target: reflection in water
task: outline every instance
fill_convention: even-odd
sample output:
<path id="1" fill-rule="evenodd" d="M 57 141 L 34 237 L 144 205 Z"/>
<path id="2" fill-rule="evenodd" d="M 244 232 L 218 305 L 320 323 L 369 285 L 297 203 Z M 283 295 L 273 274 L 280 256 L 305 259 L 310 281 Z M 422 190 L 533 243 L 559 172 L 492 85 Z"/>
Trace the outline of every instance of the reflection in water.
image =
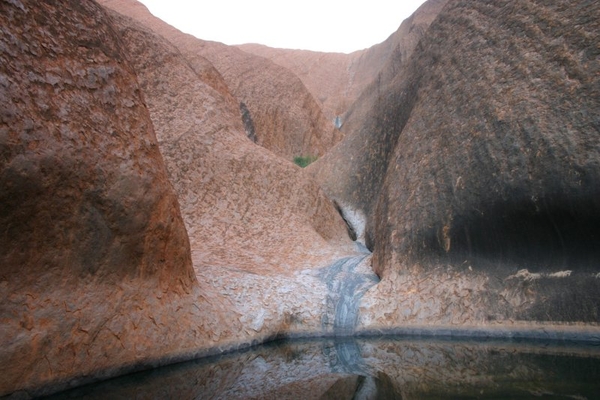
<path id="1" fill-rule="evenodd" d="M 548 398 L 591 399 L 600 397 L 600 348 L 596 346 L 578 346 L 558 343 L 438 340 L 384 337 L 376 339 L 359 338 L 306 340 L 271 343 L 241 352 L 174 365 L 123 377 L 76 389 L 56 395 L 53 399 L 85 398 L 90 399 L 293 399 L 461 399 Z"/>

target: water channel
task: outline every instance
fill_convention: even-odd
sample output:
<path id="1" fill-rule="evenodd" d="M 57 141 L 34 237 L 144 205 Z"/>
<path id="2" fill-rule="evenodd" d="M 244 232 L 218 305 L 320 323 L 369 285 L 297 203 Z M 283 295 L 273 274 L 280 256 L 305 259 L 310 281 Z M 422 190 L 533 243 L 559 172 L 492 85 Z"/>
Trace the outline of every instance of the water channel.
<path id="1" fill-rule="evenodd" d="M 314 339 L 274 342 L 238 352 L 186 362 L 89 385 L 55 395 L 52 399 L 326 399 L 600 399 L 600 345 L 550 341 L 546 342 L 521 340 L 469 340 L 386 336 L 377 338 Z"/>

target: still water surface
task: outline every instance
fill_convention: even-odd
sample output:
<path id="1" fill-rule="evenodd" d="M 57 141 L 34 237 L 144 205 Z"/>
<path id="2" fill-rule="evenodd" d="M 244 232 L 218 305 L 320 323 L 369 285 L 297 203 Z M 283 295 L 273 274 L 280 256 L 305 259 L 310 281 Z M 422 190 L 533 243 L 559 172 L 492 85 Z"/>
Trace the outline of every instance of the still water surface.
<path id="1" fill-rule="evenodd" d="M 235 353 L 192 361 L 134 374 L 83 387 L 56 395 L 52 399 L 325 399 L 573 399 L 600 399 L 600 346 L 553 342 L 425 339 L 400 337 L 337 339 L 322 339 L 276 342 Z"/>

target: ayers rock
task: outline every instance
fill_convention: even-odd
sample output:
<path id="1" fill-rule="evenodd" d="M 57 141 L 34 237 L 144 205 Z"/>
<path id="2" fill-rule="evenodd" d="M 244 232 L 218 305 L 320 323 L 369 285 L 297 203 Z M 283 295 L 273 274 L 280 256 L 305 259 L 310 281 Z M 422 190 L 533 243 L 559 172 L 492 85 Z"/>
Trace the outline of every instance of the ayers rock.
<path id="1" fill-rule="evenodd" d="M 600 44 L 599 4 L 588 1 L 429 0 L 384 43 L 350 55 L 276 50 L 253 45 L 231 47 L 187 36 L 152 16 L 144 6 L 132 0 L 34 2 L 30 0 L 0 1 L 0 278 L 0 396 L 35 397 L 117 375 L 246 346 L 279 337 L 396 332 L 598 340 L 600 198 L 595 183 L 600 177 Z M 305 154 L 322 156 L 305 170 L 289 161 Z"/>
<path id="2" fill-rule="evenodd" d="M 254 343 L 284 333 L 289 334 L 327 330 L 322 321 L 328 288 L 319 271 L 340 257 L 357 254 L 340 215 L 316 185 L 298 167 L 250 141 L 244 130 L 238 104 L 214 66 L 200 57 L 189 60 L 172 43 L 142 25 L 91 2 L 65 1 L 54 4 L 27 2 L 1 3 L 2 43 L 1 207 L 2 235 L 0 280 L 1 352 L 0 395 L 36 396 L 107 377 Z"/>
<path id="3" fill-rule="evenodd" d="M 313 96 L 320 104 L 327 118 L 342 126 L 346 121 L 347 114 L 357 99 L 373 81 L 390 80 L 408 59 L 419 40 L 448 0 L 430 0 L 425 3 L 411 16 L 402 23 L 396 32 L 383 42 L 366 49 L 347 54 L 339 53 L 328 53 L 299 50 L 278 49 L 256 44 L 248 44 L 237 46 L 247 52 L 264 57 L 288 69 L 298 76 Z M 393 64 L 390 68 L 383 68 L 387 64 Z M 343 128 L 342 133 L 347 131 Z"/>
<path id="4" fill-rule="evenodd" d="M 476 325 L 490 321 L 545 321 L 595 324 L 599 321 L 600 282 L 597 265 L 599 232 L 600 199 L 596 182 L 600 173 L 600 104 L 599 23 L 590 16 L 599 14 L 600 6 L 586 2 L 519 2 L 485 1 L 469 2 L 449 1 L 424 35 L 407 63 L 389 80 L 375 81 L 350 110 L 368 110 L 365 117 L 351 123 L 346 139 L 312 167 L 328 194 L 345 208 L 345 213 L 362 221 L 366 245 L 374 251 L 373 269 L 384 279 L 363 301 L 376 316 L 368 322 L 384 326 L 413 323 Z M 387 68 L 395 68 L 393 55 Z"/>
<path id="5" fill-rule="evenodd" d="M 220 43 L 201 40 L 177 30 L 155 17 L 141 4 L 134 0 L 104 0 L 100 3 L 138 21 L 171 42 L 190 60 L 206 59 L 217 69 L 228 89 L 237 101 L 244 117 L 246 132 L 255 142 L 290 161 L 299 156 L 321 156 L 341 139 L 342 135 L 325 116 L 320 106 L 299 78 L 289 70 L 263 57 L 253 55 L 231 46 L 227 46 Z"/>

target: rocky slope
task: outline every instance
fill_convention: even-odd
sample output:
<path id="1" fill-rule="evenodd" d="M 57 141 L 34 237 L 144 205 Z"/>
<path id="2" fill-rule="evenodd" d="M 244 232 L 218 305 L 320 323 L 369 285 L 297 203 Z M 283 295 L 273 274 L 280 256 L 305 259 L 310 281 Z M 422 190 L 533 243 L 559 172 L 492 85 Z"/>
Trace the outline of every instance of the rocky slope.
<path id="1" fill-rule="evenodd" d="M 112 19 L 130 55 L 154 123 L 162 152 L 180 201 L 193 251 L 204 264 L 220 265 L 273 272 L 283 272 L 299 266 L 323 264 L 315 245 L 321 242 L 327 247 L 327 240 L 333 240 L 337 246 L 341 238 L 346 236 L 343 224 L 332 205 L 326 201 L 316 185 L 305 178 L 300 169 L 254 144 L 245 136 L 237 105 L 205 83 L 175 46 L 158 35 L 128 18 L 112 13 Z"/>
<path id="2" fill-rule="evenodd" d="M 341 139 L 341 134 L 324 115 L 319 105 L 304 85 L 301 80 L 288 70 L 262 57 L 255 56 L 233 47 L 214 42 L 204 41 L 182 33 L 160 20 L 152 16 L 146 8 L 135 0 L 108 0 L 100 3 L 136 20 L 166 38 L 178 48 L 188 59 L 192 60 L 200 56 L 208 60 L 222 76 L 231 93 L 236 98 L 242 113 L 246 114 L 248 133 L 258 144 L 291 161 L 298 156 L 321 156 Z"/>
<path id="3" fill-rule="evenodd" d="M 583 1 L 522 2 L 449 1 L 417 46 L 408 64 L 366 101 L 370 110 L 357 129 L 315 168 L 328 190 L 344 205 L 365 217 L 367 244 L 374 249 L 374 268 L 385 279 L 365 296 L 376 318 L 364 322 L 371 324 L 483 324 L 498 320 L 525 320 L 597 323 L 598 281 L 596 240 L 600 206 L 594 182 L 600 172 L 598 145 L 599 95 L 598 22 L 590 16 L 598 14 L 598 5 Z M 327 165 L 337 167 L 333 175 Z"/>

